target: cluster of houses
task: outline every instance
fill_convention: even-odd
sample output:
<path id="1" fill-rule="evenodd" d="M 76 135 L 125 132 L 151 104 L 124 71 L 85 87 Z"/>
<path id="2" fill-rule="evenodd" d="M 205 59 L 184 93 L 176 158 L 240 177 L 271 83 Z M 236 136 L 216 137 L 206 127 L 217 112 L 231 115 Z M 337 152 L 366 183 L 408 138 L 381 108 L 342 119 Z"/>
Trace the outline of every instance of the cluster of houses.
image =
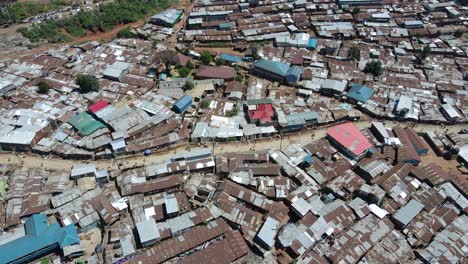
<path id="1" fill-rule="evenodd" d="M 69 171 L 53 171 L 45 166 L 39 168 L 0 166 L 0 263 L 24 263 L 46 258 L 51 262 L 124 263 L 190 263 L 203 261 L 212 263 L 255 262 L 259 256 L 267 263 L 460 263 L 466 262 L 468 237 L 467 200 L 468 134 L 437 130 L 417 131 L 403 122 L 443 125 L 466 124 L 468 120 L 468 59 L 467 8 L 453 1 L 331 0 L 253 1 L 195 1 L 190 13 L 171 8 L 151 17 L 150 23 L 131 31 L 139 38 L 117 39 L 107 43 L 91 42 L 54 48 L 37 54 L 0 60 L 0 147 L 1 151 L 30 152 L 38 155 L 87 160 L 86 164 L 77 164 Z M 256 152 L 240 153 L 215 153 L 206 143 L 236 141 L 247 144 L 255 140 L 267 141 L 318 126 L 326 127 L 326 137 Z M 102 168 L 94 161 L 183 148 L 159 163 L 120 169 Z M 82 94 L 76 80 L 83 74 L 97 78 L 99 89 Z M 91 251 L 88 232 L 99 229 L 103 235 L 93 242 Z M 351 121 L 378 119 L 365 129 Z M 403 121 L 401 126 L 389 127 L 384 120 Z M 163 41 L 175 36 L 178 42 L 174 48 Z M 183 21 L 182 29 L 173 26 Z"/>
<path id="2" fill-rule="evenodd" d="M 325 138 L 258 152 L 213 154 L 212 149 L 200 148 L 175 154 L 161 162 L 124 170 L 102 169 L 93 163 L 77 164 L 69 171 L 51 171 L 44 168 L 1 166 L 0 215 L 0 262 L 5 263 L 31 262 L 38 259 L 71 263 L 79 259 L 88 263 L 190 263 L 209 260 L 222 263 L 247 262 L 259 257 L 270 263 L 356 263 L 363 261 L 370 263 L 462 263 L 467 255 L 466 243 L 468 230 L 468 206 L 466 177 L 459 171 L 433 159 L 425 159 L 435 151 L 426 139 L 408 127 L 387 128 L 383 123 L 373 123 L 371 127 L 360 129 L 350 121 L 327 128 Z M 98 229 L 106 236 L 95 238 L 90 251 L 87 234 Z"/>

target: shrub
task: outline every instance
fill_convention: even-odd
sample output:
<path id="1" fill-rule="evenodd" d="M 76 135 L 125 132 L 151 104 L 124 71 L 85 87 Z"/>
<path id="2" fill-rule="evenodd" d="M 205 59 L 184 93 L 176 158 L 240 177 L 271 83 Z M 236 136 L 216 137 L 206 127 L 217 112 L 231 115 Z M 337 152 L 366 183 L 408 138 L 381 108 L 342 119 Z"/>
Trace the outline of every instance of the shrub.
<path id="1" fill-rule="evenodd" d="M 91 75 L 78 75 L 76 79 L 76 83 L 79 87 L 81 93 L 87 93 L 93 91 L 98 91 L 99 89 L 99 84 L 98 80 L 95 76 Z"/>
<path id="2" fill-rule="evenodd" d="M 225 65 L 225 61 L 224 60 L 220 58 L 216 58 L 215 60 L 215 64 L 218 66 Z"/>
<path id="3" fill-rule="evenodd" d="M 236 106 L 231 110 L 226 112 L 225 115 L 227 117 L 232 117 L 237 116 L 239 112 L 239 108 Z"/>
<path id="4" fill-rule="evenodd" d="M 203 51 L 201 55 L 200 59 L 205 65 L 209 65 L 211 63 L 212 59 L 212 57 L 210 53 L 206 51 Z"/>
<path id="5" fill-rule="evenodd" d="M 361 60 L 360 59 L 360 49 L 356 47 L 351 47 L 348 51 L 348 55 L 353 59 L 357 61 Z"/>
<path id="6" fill-rule="evenodd" d="M 239 82 L 242 82 L 244 79 L 245 78 L 241 75 L 236 75 L 235 80 Z"/>
<path id="7" fill-rule="evenodd" d="M 188 81 L 184 84 L 183 88 L 185 91 L 188 90 L 192 90 L 194 87 L 195 86 L 193 82 L 189 81 Z"/>
<path id="8" fill-rule="evenodd" d="M 205 99 L 201 101 L 200 107 L 201 109 L 205 109 L 209 107 L 210 103 L 211 102 Z"/>
<path id="9" fill-rule="evenodd" d="M 120 0 L 109 3 L 100 5 L 96 10 L 88 11 L 82 11 L 73 16 L 55 21 L 46 21 L 28 28 L 22 28 L 17 31 L 21 33 L 32 42 L 36 42 L 43 39 L 53 42 L 61 42 L 69 40 L 65 34 L 61 31 L 64 30 L 72 37 L 80 37 L 86 34 L 86 29 L 94 32 L 101 31 L 106 31 L 111 29 L 120 24 L 128 24 L 139 20 L 156 11 L 164 9 L 170 6 L 170 0 L 142 0 L 122 1 Z M 11 9 L 4 11 L 0 8 L 0 22 L 12 20 Z M 22 15 L 14 14 L 14 20 L 21 20 Z"/>
<path id="10" fill-rule="evenodd" d="M 373 62 L 368 62 L 365 67 L 364 72 L 366 73 L 370 73 L 375 76 L 378 76 L 382 74 L 383 72 L 383 70 L 382 65 L 380 61 L 371 61 Z"/>
<path id="11" fill-rule="evenodd" d="M 186 65 L 186 67 L 190 69 L 194 69 L 195 67 L 194 63 L 192 61 L 188 61 Z"/>
<path id="12" fill-rule="evenodd" d="M 49 92 L 50 88 L 49 84 L 43 81 L 41 81 L 38 85 L 38 87 L 37 92 L 41 94 L 47 94 Z"/>
<path id="13" fill-rule="evenodd" d="M 117 35 L 118 38 L 134 38 L 137 36 L 131 32 L 132 30 L 133 29 L 129 26 L 126 27 L 120 30 L 119 31 Z"/>
<path id="14" fill-rule="evenodd" d="M 191 73 L 191 69 L 187 67 L 182 67 L 178 69 L 178 72 L 181 77 L 186 77 Z"/>

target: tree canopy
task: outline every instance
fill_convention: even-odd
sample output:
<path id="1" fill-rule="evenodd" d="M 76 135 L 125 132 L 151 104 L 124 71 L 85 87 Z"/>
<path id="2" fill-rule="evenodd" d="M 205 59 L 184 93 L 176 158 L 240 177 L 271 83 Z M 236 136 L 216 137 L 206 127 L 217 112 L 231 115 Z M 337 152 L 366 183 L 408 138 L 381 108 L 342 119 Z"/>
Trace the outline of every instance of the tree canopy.
<path id="1" fill-rule="evenodd" d="M 195 86 L 193 82 L 189 81 L 188 81 L 184 84 L 183 89 L 186 90 L 192 90 L 194 87 Z"/>
<path id="2" fill-rule="evenodd" d="M 182 67 L 178 69 L 178 72 L 181 77 L 186 77 L 191 73 L 191 69 L 187 67 Z"/>
<path id="3" fill-rule="evenodd" d="M 47 94 L 49 92 L 50 88 L 49 84 L 43 81 L 42 80 L 39 84 L 38 82 L 38 90 L 37 88 L 38 93 L 43 94 Z"/>
<path id="4" fill-rule="evenodd" d="M 382 65 L 380 61 L 371 61 L 373 62 L 368 62 L 365 67 L 364 71 L 365 73 L 369 73 L 375 76 L 378 76 L 382 74 L 383 72 L 383 70 Z"/>
<path id="5" fill-rule="evenodd" d="M 100 86 L 98 80 L 95 76 L 91 75 L 78 75 L 76 79 L 76 83 L 79 87 L 80 92 L 83 93 L 87 93 L 93 91 L 98 91 Z"/>
<path id="6" fill-rule="evenodd" d="M 351 47 L 348 51 L 348 55 L 353 59 L 357 61 L 361 60 L 360 59 L 360 49 L 356 47 Z"/>
<path id="7" fill-rule="evenodd" d="M 32 42 L 36 42 L 42 40 L 46 40 L 50 42 L 61 42 L 86 35 L 86 29 L 94 32 L 111 30 L 116 26 L 120 24 L 126 24 L 138 21 L 155 12 L 167 8 L 170 4 L 171 0 L 133 0 L 131 1 L 119 0 L 109 3 L 100 5 L 97 9 L 89 11 L 81 11 L 72 16 L 57 20 L 48 20 L 34 25 L 30 27 L 22 27 L 17 30 Z M 0 14 L 5 13 L 5 16 L 9 16 L 10 13 L 4 12 L 0 10 Z"/>
<path id="8" fill-rule="evenodd" d="M 203 51 L 201 55 L 200 59 L 205 65 L 209 65 L 211 63 L 212 59 L 212 57 L 210 53 L 206 51 Z"/>

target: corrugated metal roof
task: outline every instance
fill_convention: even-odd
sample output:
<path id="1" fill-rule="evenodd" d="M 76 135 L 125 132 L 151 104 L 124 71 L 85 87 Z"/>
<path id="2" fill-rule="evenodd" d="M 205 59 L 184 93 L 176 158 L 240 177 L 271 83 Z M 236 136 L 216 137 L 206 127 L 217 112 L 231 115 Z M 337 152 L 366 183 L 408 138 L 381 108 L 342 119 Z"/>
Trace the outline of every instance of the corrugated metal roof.
<path id="1" fill-rule="evenodd" d="M 92 116 L 85 112 L 81 112 L 70 119 L 68 122 L 69 123 L 77 129 L 79 133 L 85 136 L 92 134 L 95 131 L 101 128 L 105 127 L 102 123 L 94 119 Z"/>
<path id="2" fill-rule="evenodd" d="M 254 67 L 262 69 L 279 75 L 284 76 L 286 75 L 291 65 L 283 63 L 274 61 L 265 60 L 261 60 L 254 63 Z"/>
<path id="3" fill-rule="evenodd" d="M 60 227 L 59 223 L 54 223 L 50 225 L 47 224 L 46 216 L 43 214 L 35 214 L 28 219 L 25 224 L 26 235 L 20 238 L 0 246 L 0 263 L 8 263 L 14 261 L 45 248 L 50 247 L 50 251 L 55 249 L 54 245 L 62 248 L 69 245 L 76 244 L 80 242 L 76 229 L 74 225 L 68 225 L 64 227 Z M 28 258 L 23 261 L 28 261 Z"/>
<path id="4" fill-rule="evenodd" d="M 417 201 L 413 199 L 409 202 L 403 207 L 396 212 L 393 217 L 397 220 L 404 225 L 406 225 L 415 217 L 421 212 L 424 207 L 424 205 Z"/>
<path id="5" fill-rule="evenodd" d="M 351 86 L 350 90 L 348 91 L 347 96 L 360 102 L 362 102 L 364 103 L 368 101 L 374 93 L 373 89 L 370 88 L 366 86 L 353 83 Z"/>

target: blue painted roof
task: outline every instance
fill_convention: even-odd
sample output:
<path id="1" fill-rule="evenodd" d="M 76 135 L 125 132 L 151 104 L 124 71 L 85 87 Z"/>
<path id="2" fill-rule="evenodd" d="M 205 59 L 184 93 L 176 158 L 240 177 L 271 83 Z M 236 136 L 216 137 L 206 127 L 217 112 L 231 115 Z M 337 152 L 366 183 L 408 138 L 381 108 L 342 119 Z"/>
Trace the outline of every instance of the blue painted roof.
<path id="1" fill-rule="evenodd" d="M 220 58 L 226 61 L 233 62 L 237 62 L 241 61 L 241 57 L 236 56 L 228 54 L 223 53 L 223 54 L 220 55 Z"/>
<path id="2" fill-rule="evenodd" d="M 315 38 L 310 38 L 308 44 L 309 47 L 312 48 L 316 48 L 317 46 L 317 39 Z"/>
<path id="3" fill-rule="evenodd" d="M 286 80 L 291 83 L 294 83 L 300 80 L 301 76 L 303 72 L 302 68 L 298 66 L 291 66 L 287 72 L 286 76 Z"/>
<path id="4" fill-rule="evenodd" d="M 220 23 L 219 26 L 220 29 L 231 29 L 233 25 L 232 23 L 226 22 L 224 23 Z"/>
<path id="5" fill-rule="evenodd" d="M 26 235 L 22 237 L 0 246 L 0 263 L 7 263 L 21 258 L 44 248 L 51 246 L 56 245 L 60 248 L 70 245 L 76 244 L 80 242 L 76 229 L 74 225 L 69 225 L 62 228 L 58 223 L 54 223 L 48 226 L 45 214 L 35 214 L 28 219 L 25 224 L 25 231 Z"/>
<path id="6" fill-rule="evenodd" d="M 293 75 L 299 78 L 300 78 L 301 74 L 302 76 L 303 71 L 301 67 L 297 66 L 291 66 L 287 72 L 287 75 Z"/>
<path id="7" fill-rule="evenodd" d="M 186 95 L 181 98 L 175 103 L 174 102 L 174 107 L 175 107 L 179 109 L 184 109 L 189 103 L 191 106 L 192 102 L 192 97 Z"/>
<path id="8" fill-rule="evenodd" d="M 281 76 L 285 76 L 287 73 L 291 65 L 283 63 L 274 61 L 265 60 L 261 60 L 254 63 L 254 67 L 255 67 L 277 74 Z"/>
<path id="9" fill-rule="evenodd" d="M 374 94 L 374 90 L 366 86 L 353 83 L 351 86 L 351 89 L 348 91 L 347 96 L 351 98 L 364 103 L 368 101 L 372 96 Z"/>

